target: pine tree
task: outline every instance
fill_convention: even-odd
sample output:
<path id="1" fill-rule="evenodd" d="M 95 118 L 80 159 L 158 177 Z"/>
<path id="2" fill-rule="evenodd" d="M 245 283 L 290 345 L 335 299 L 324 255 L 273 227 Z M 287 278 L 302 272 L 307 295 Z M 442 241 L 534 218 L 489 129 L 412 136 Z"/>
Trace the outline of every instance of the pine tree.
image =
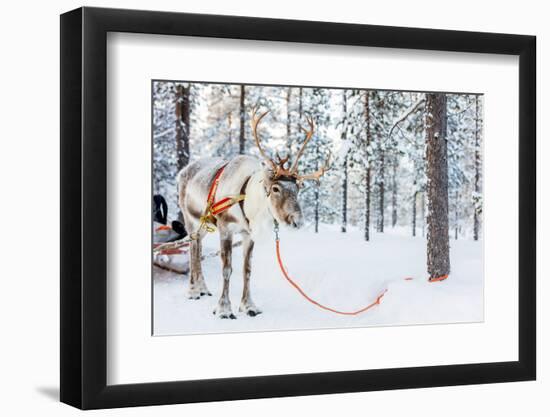
<path id="1" fill-rule="evenodd" d="M 246 88 L 244 84 L 240 86 L 240 97 L 239 104 L 240 123 L 239 144 L 239 154 L 245 154 L 245 147 L 246 113 L 245 101 L 246 99 Z"/>
<path id="2" fill-rule="evenodd" d="M 327 128 L 331 122 L 329 105 L 331 96 L 329 90 L 321 88 L 301 88 L 301 95 L 304 115 L 308 115 L 314 120 L 315 132 L 299 163 L 299 172 L 310 172 L 318 170 L 326 159 L 332 144 L 327 135 Z M 321 222 L 334 222 L 335 206 L 332 202 L 333 193 L 330 186 L 333 176 L 338 174 L 331 170 L 325 174 L 320 182 L 312 181 L 306 182 L 300 194 L 300 201 L 307 218 L 312 218 L 315 232 L 319 232 Z"/>
<path id="3" fill-rule="evenodd" d="M 391 220 L 392 228 L 396 227 L 397 221 L 397 195 L 398 191 L 397 184 L 397 173 L 398 161 L 395 155 L 392 160 L 392 173 L 391 171 L 392 179 L 391 183 L 392 185 L 392 216 Z"/>
<path id="4" fill-rule="evenodd" d="M 177 165 L 179 171 L 189 163 L 190 155 L 189 145 L 190 143 L 190 132 L 191 128 L 190 123 L 190 95 L 191 85 L 184 86 L 183 84 L 176 85 L 175 103 L 176 121 L 175 119 L 176 142 Z"/>
<path id="5" fill-rule="evenodd" d="M 287 151 L 289 155 L 292 153 L 292 146 L 291 127 L 292 123 L 291 110 L 291 106 L 292 88 L 288 86 L 286 96 L 286 125 L 287 147 Z"/>
<path id="6" fill-rule="evenodd" d="M 469 110 L 472 103 L 470 96 L 450 96 L 447 100 L 447 144 L 449 187 L 449 198 L 450 228 L 452 228 L 455 239 L 458 239 L 461 226 L 461 219 L 466 215 L 462 196 L 468 194 L 467 190 L 469 186 L 468 182 L 467 173 L 470 167 L 468 162 L 469 144 L 471 137 L 470 121 L 473 120 Z"/>
<path id="7" fill-rule="evenodd" d="M 371 144 L 372 140 L 371 135 L 370 104 L 370 91 L 364 91 L 364 106 L 365 140 L 365 154 L 364 158 L 365 174 L 365 179 L 364 183 L 365 191 L 364 190 L 365 198 L 364 221 L 364 237 L 366 241 L 370 241 L 370 216 L 371 194 L 371 174 L 372 152 Z"/>
<path id="8" fill-rule="evenodd" d="M 397 183 L 399 161 L 403 153 L 400 149 L 397 138 L 393 131 L 401 114 L 406 107 L 407 93 L 386 91 L 373 91 L 370 104 L 371 110 L 371 117 L 375 122 L 372 127 L 374 142 L 375 168 L 375 188 L 377 212 L 377 232 L 384 232 L 386 217 L 386 194 L 391 192 L 391 217 L 392 225 L 397 224 L 398 199 L 398 181 Z"/>
<path id="9" fill-rule="evenodd" d="M 373 91 L 371 107 L 372 111 L 372 117 L 378 121 L 374 125 L 373 134 L 375 150 L 374 150 L 376 170 L 375 177 L 375 187 L 377 201 L 376 206 L 377 207 L 376 214 L 376 231 L 380 233 L 384 232 L 385 190 L 385 168 L 386 156 L 385 158 L 386 134 L 385 125 L 382 120 L 384 111 L 384 104 L 385 92 L 377 91 Z"/>
<path id="10" fill-rule="evenodd" d="M 344 233 L 347 231 L 348 198 L 348 162 L 349 148 L 344 151 L 342 166 L 342 183 L 341 187 L 342 191 L 341 214 L 341 232 Z M 342 90 L 343 98 L 342 102 L 343 104 L 342 112 L 343 116 L 341 121 L 342 131 L 341 135 L 343 146 L 347 146 L 348 134 L 348 103 L 347 90 Z"/>
<path id="11" fill-rule="evenodd" d="M 412 219 L 411 223 L 412 227 L 412 236 L 415 237 L 416 235 L 417 209 L 418 191 L 414 191 L 413 193 L 412 202 Z M 417 188 L 416 187 L 416 183 L 417 182 L 413 183 L 413 189 Z"/>
<path id="12" fill-rule="evenodd" d="M 476 242 L 479 239 L 480 223 L 480 218 L 482 211 L 481 179 L 481 139 L 480 141 L 481 134 L 480 97 L 476 95 L 475 100 L 475 142 L 474 146 L 475 150 L 474 163 L 474 192 L 473 196 L 474 212 L 473 237 Z"/>
<path id="13" fill-rule="evenodd" d="M 175 191 L 176 186 L 175 181 L 176 175 L 178 171 L 178 157 L 176 143 L 176 129 L 178 122 L 175 109 L 176 99 L 176 84 L 172 82 L 160 82 L 154 81 L 153 86 L 153 193 L 162 195 L 168 200 L 169 217 L 173 218 L 177 215 L 177 211 Z"/>
<path id="14" fill-rule="evenodd" d="M 412 236 L 417 236 L 418 206 L 419 200 L 422 202 L 426 182 L 425 173 L 425 152 L 424 119 L 423 115 L 425 98 L 424 94 L 414 93 L 400 93 L 401 100 L 397 107 L 403 111 L 394 122 L 392 129 L 390 133 L 394 132 L 394 152 L 402 162 L 397 164 L 398 170 L 402 164 L 407 180 L 407 185 L 402 187 L 405 202 L 410 202 L 410 220 Z M 399 181 L 391 189 L 395 190 L 396 200 L 399 195 Z M 397 208 L 392 212 L 397 213 Z M 399 177 L 395 173 L 394 178 Z M 408 218 L 405 212 L 404 218 Z"/>
<path id="15" fill-rule="evenodd" d="M 428 183 L 427 185 L 429 209 L 428 214 L 428 242 L 427 259 L 428 273 L 431 280 L 449 274 L 450 270 L 449 243 L 448 200 L 448 177 L 446 132 L 447 126 L 447 99 L 445 94 L 439 93 L 427 93 L 426 98 L 426 154 Z"/>

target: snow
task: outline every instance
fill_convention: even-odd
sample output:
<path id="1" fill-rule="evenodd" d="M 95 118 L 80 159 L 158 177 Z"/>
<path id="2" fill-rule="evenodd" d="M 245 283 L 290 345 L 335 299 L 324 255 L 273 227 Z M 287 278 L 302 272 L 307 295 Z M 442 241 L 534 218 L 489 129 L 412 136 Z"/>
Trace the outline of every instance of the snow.
<path id="1" fill-rule="evenodd" d="M 238 312 L 242 287 L 242 249 L 236 247 L 233 252 L 233 274 L 231 279 L 230 296 L 236 320 L 220 319 L 211 314 L 221 293 L 221 263 L 218 256 L 203 260 L 203 272 L 208 286 L 213 295 L 196 300 L 187 299 L 187 276 L 154 268 L 154 297 L 153 314 L 155 335 L 174 335 L 256 331 L 286 330 L 422 324 L 476 322 L 483 321 L 483 282 L 482 241 L 451 240 L 451 275 L 445 282 L 427 283 L 426 266 L 426 240 L 421 237 L 410 237 L 409 228 L 391 229 L 386 233 L 372 233 L 372 241 L 364 242 L 362 230 L 352 228 L 345 234 L 340 232 L 338 226 L 322 225 L 318 235 L 307 228 L 297 231 L 281 229 L 281 248 L 283 260 L 291 277 L 314 299 L 333 308 L 349 311 L 361 308 L 373 302 L 382 291 L 387 290 L 380 304 L 357 316 L 341 316 L 322 310 L 306 301 L 283 277 L 275 259 L 275 246 L 272 234 L 268 234 L 256 243 L 253 256 L 251 287 L 252 298 L 263 313 L 255 317 L 250 317 Z M 219 250 L 218 236 L 216 232 L 205 239 L 203 254 Z M 183 254 L 175 262 L 186 262 Z"/>

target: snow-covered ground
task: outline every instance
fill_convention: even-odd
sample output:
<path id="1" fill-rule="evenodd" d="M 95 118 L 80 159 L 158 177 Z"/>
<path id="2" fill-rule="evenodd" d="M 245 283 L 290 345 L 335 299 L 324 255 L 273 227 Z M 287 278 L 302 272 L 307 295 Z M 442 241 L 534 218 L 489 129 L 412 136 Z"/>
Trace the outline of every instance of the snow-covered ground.
<path id="1" fill-rule="evenodd" d="M 236 320 L 220 319 L 212 314 L 221 291 L 221 262 L 218 256 L 203 260 L 203 271 L 208 286 L 213 296 L 190 301 L 186 296 L 188 281 L 186 276 L 154 268 L 154 297 L 153 314 L 155 335 L 173 335 L 207 333 L 306 329 L 469 322 L 483 322 L 483 243 L 469 240 L 451 240 L 451 277 L 444 282 L 427 283 L 426 264 L 426 240 L 421 237 L 411 237 L 408 230 L 390 230 L 382 234 L 374 233 L 370 243 L 363 240 L 361 231 L 352 229 L 346 234 L 339 232 L 339 227 L 323 226 L 318 235 L 306 229 L 295 232 L 285 229 L 281 231 L 282 257 L 291 276 L 310 296 L 325 305 L 345 311 L 356 310 L 371 303 L 387 288 L 380 304 L 357 316 L 341 316 L 322 310 L 306 301 L 283 277 L 276 261 L 273 235 L 268 234 L 264 240 L 256 243 L 253 256 L 251 291 L 254 302 L 264 312 L 253 318 L 238 312 L 242 288 L 242 248 L 234 248 L 230 296 Z M 205 239 L 203 254 L 220 249 L 216 232 Z"/>

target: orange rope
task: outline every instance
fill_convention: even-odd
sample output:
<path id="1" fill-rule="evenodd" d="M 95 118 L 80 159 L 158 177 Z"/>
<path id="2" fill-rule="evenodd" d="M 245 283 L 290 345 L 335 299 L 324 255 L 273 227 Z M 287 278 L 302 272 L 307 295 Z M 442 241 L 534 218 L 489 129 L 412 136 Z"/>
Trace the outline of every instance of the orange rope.
<path id="1" fill-rule="evenodd" d="M 347 312 L 334 309 L 326 306 L 318 302 L 307 295 L 301 288 L 288 274 L 283 264 L 280 253 L 280 247 L 279 240 L 276 240 L 276 249 L 278 262 L 281 270 L 283 274 L 286 279 L 306 300 L 322 309 L 338 314 L 343 315 L 357 315 L 362 313 L 379 304 L 381 299 L 388 289 L 386 289 L 378 296 L 374 302 L 370 304 L 365 307 L 355 311 Z"/>
<path id="2" fill-rule="evenodd" d="M 285 278 L 306 300 L 320 308 L 336 314 L 353 316 L 358 315 L 366 311 L 379 304 L 382 298 L 388 290 L 386 289 L 379 295 L 374 302 L 358 310 L 352 311 L 341 311 L 324 305 L 313 299 L 305 293 L 305 292 L 289 275 L 283 263 L 280 252 L 280 242 L 278 238 L 276 240 L 276 253 L 279 266 Z M 436 282 L 445 280 L 449 275 L 444 275 L 439 277 L 429 279 L 429 282 Z M 412 277 L 407 277 L 403 280 L 412 280 Z"/>

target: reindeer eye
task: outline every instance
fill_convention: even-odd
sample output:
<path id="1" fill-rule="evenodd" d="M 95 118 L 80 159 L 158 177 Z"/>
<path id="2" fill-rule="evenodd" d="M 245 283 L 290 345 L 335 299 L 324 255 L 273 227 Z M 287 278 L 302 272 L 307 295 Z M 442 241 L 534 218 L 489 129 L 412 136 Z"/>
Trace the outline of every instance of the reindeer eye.
<path id="1" fill-rule="evenodd" d="M 281 188 L 277 185 L 275 185 L 272 187 L 272 191 L 277 194 L 281 192 Z"/>

